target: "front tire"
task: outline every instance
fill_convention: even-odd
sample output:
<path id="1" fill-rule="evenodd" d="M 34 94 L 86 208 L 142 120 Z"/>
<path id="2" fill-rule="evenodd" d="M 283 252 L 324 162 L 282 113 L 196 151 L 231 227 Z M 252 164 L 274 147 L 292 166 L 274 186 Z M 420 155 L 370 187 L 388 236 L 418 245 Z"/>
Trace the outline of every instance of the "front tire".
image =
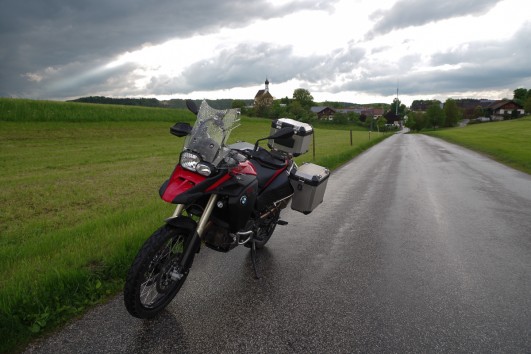
<path id="1" fill-rule="evenodd" d="M 191 258 L 184 270 L 180 268 L 179 263 L 187 247 L 195 247 L 191 243 L 193 234 L 190 230 L 169 225 L 165 225 L 155 231 L 152 235 L 144 244 L 138 253 L 128 273 L 124 289 L 124 299 L 125 307 L 131 315 L 140 318 L 151 318 L 155 316 L 168 305 L 180 289 L 187 277 L 195 252 L 191 253 Z"/>

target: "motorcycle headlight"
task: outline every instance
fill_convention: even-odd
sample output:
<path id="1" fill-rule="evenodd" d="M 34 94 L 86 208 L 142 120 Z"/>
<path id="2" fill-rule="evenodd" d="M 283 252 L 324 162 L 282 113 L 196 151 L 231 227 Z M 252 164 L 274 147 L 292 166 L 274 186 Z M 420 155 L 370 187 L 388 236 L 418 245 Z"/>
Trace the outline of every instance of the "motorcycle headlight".
<path id="1" fill-rule="evenodd" d="M 198 164 L 201 160 L 200 156 L 194 153 L 187 151 L 186 151 L 181 154 L 180 161 L 181 166 L 186 169 L 195 172 Z"/>
<path id="2" fill-rule="evenodd" d="M 196 167 L 196 172 L 204 176 L 210 176 L 212 173 L 212 168 L 210 164 L 202 163 L 198 163 Z"/>

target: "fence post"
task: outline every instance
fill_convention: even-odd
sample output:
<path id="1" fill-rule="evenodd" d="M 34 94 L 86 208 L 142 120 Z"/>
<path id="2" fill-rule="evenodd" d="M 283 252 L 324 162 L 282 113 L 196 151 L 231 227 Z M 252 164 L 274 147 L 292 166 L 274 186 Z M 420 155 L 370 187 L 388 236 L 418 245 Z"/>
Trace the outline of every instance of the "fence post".
<path id="1" fill-rule="evenodd" d="M 350 146 L 354 145 L 353 144 L 353 141 L 352 128 L 350 131 Z"/>
<path id="2" fill-rule="evenodd" d="M 315 161 L 315 150 L 316 152 L 315 143 L 315 131 L 314 129 L 312 136 L 313 142 L 312 147 L 313 157 L 313 161 Z"/>

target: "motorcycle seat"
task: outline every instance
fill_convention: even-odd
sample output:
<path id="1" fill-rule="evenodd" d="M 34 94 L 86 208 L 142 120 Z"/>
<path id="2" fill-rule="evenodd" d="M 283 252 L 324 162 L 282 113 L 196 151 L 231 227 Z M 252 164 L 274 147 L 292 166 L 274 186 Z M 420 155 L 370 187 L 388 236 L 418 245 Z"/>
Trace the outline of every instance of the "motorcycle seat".
<path id="1" fill-rule="evenodd" d="M 278 174 L 279 170 L 283 170 L 287 167 L 287 163 L 285 159 L 281 155 L 270 152 L 261 148 L 257 151 L 253 151 L 250 160 L 253 164 L 257 172 L 258 186 L 261 192 L 265 187 L 269 185 Z"/>
<path id="2" fill-rule="evenodd" d="M 260 165 L 266 168 L 277 170 L 282 168 L 286 166 L 286 162 L 285 158 L 281 155 L 273 151 L 271 152 L 260 147 L 257 151 L 253 151 L 251 155 L 252 159 L 256 160 Z"/>

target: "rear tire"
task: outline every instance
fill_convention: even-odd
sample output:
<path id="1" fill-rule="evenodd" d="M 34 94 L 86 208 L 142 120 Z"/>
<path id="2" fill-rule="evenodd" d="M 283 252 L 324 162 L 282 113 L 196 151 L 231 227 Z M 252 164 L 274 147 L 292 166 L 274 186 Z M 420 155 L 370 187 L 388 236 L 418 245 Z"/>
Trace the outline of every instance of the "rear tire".
<path id="1" fill-rule="evenodd" d="M 269 240 L 273 233 L 275 229 L 280 216 L 280 210 L 276 210 L 267 220 L 262 222 L 262 224 L 259 228 L 257 234 L 253 237 L 255 237 L 255 243 L 256 249 L 262 249 L 266 244 Z M 247 247 L 251 248 L 252 246 L 251 240 L 243 245 Z"/>
<path id="2" fill-rule="evenodd" d="M 191 258 L 184 270 L 179 268 L 179 264 L 186 248 L 195 246 L 190 244 L 193 234 L 190 230 L 169 225 L 164 225 L 152 234 L 139 251 L 128 273 L 124 289 L 124 299 L 125 307 L 132 316 L 140 318 L 151 318 L 155 316 L 168 305 L 180 289 L 187 277 L 195 252 L 191 253 Z"/>

